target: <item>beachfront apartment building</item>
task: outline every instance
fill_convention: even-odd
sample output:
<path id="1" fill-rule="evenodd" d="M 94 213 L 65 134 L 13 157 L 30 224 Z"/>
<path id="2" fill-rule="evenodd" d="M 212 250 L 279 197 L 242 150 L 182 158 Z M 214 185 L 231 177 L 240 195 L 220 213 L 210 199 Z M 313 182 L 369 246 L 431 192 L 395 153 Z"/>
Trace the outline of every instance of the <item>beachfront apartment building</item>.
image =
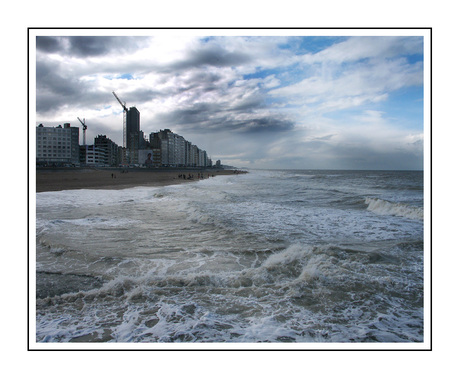
<path id="1" fill-rule="evenodd" d="M 79 127 L 70 127 L 70 123 L 65 123 L 63 128 L 61 125 L 54 127 L 45 127 L 41 124 L 36 127 L 36 161 L 37 165 L 74 165 L 79 163 Z"/>
<path id="2" fill-rule="evenodd" d="M 182 167 L 186 166 L 186 140 L 181 136 L 173 132 L 169 129 L 164 129 L 166 130 L 161 130 L 157 133 L 151 133 L 150 138 L 151 144 L 159 145 L 161 152 L 161 163 L 163 166 L 176 167 Z"/>
<path id="3" fill-rule="evenodd" d="M 92 145 L 81 145 L 80 148 L 80 163 L 85 166 L 93 166 L 100 167 L 109 166 L 108 161 L 108 156 L 107 151 L 103 147 Z"/>
<path id="4" fill-rule="evenodd" d="M 131 148 L 120 147 L 104 135 L 98 135 L 94 140 L 94 145 L 79 146 L 79 128 L 66 123 L 63 128 L 60 124 L 56 127 L 44 127 L 41 123 L 36 129 L 36 157 L 37 165 L 48 166 L 80 165 L 85 166 L 117 166 L 121 164 L 145 165 L 147 150 L 149 150 L 153 163 L 148 165 L 155 167 L 163 166 L 168 167 L 208 167 L 213 164 L 206 152 L 169 129 L 160 130 L 159 132 L 151 133 L 149 141 L 140 141 L 139 136 L 145 134 L 141 131 L 137 132 L 136 126 L 127 140 L 131 139 Z M 137 143 L 132 142 L 136 136 Z"/>
<path id="5" fill-rule="evenodd" d="M 169 129 L 165 129 L 158 132 L 150 133 L 149 139 L 150 147 L 153 148 L 159 148 L 161 151 L 161 165 L 169 167 L 206 167 L 211 165 L 208 157 L 206 151 L 200 149 L 189 141 L 185 140 L 185 138 L 173 132 Z"/>
<path id="6" fill-rule="evenodd" d="M 170 133 L 171 134 L 169 130 L 164 130 L 166 131 L 161 131 L 159 132 L 159 136 L 161 143 L 161 161 L 162 165 L 167 166 L 173 166 L 175 165 L 174 158 L 174 139 L 170 137 Z"/>
<path id="7" fill-rule="evenodd" d="M 101 149 L 105 152 L 104 159 L 105 159 L 103 163 L 106 166 L 117 166 L 121 161 L 121 157 L 119 156 L 119 152 L 118 145 L 110 139 L 105 135 L 98 135 L 94 140 L 94 146 L 95 146 Z"/>
<path id="8" fill-rule="evenodd" d="M 190 155 L 189 166 L 192 167 L 196 167 L 198 164 L 198 155 L 199 157 L 198 150 L 199 150 L 197 146 L 193 144 L 192 144 L 190 148 Z"/>
<path id="9" fill-rule="evenodd" d="M 205 167 L 206 165 L 207 160 L 207 156 L 206 151 L 199 149 L 198 156 L 198 166 L 201 167 Z"/>

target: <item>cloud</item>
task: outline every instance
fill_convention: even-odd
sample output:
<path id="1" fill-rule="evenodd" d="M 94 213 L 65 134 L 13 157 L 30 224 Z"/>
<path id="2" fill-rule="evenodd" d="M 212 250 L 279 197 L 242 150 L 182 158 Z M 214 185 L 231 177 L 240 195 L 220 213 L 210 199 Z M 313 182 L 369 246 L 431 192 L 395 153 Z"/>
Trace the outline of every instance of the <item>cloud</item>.
<path id="1" fill-rule="evenodd" d="M 118 52 L 125 52 L 134 51 L 145 44 L 148 37 L 129 37 L 107 36 L 73 36 L 63 37 L 37 36 L 36 39 L 37 52 L 53 53 L 80 58 L 102 56 Z"/>
<path id="2" fill-rule="evenodd" d="M 61 38 L 59 37 L 37 36 L 39 37 L 36 37 L 36 45 L 37 51 L 41 51 L 47 53 L 51 53 L 58 52 L 61 48 Z"/>
<path id="3" fill-rule="evenodd" d="M 352 37 L 331 46 L 314 54 L 305 54 L 301 60 L 305 63 L 310 64 L 327 62 L 328 63 L 334 62 L 338 64 L 349 62 L 354 62 L 366 59 L 376 58 L 383 59 L 391 59 L 403 55 L 419 55 L 423 54 L 423 39 L 419 37 L 379 36 L 368 37 L 366 36 L 361 36 L 357 37 Z"/>
<path id="4" fill-rule="evenodd" d="M 324 113 L 331 110 L 348 108 L 367 103 L 385 100 L 390 92 L 409 86 L 421 86 L 423 82 L 423 71 L 421 63 L 409 64 L 405 58 L 395 60 L 358 63 L 341 70 L 337 69 L 332 73 L 308 77 L 294 84 L 274 89 L 268 93 L 272 96 L 280 96 L 287 97 L 299 103 L 317 104 L 317 110 Z"/>
<path id="5" fill-rule="evenodd" d="M 50 110 L 64 105 L 71 101 L 75 102 L 79 95 L 79 85 L 78 80 L 65 77 L 60 72 L 58 64 L 41 62 L 37 62 L 36 71 L 37 81 L 36 85 L 37 91 L 41 96 L 37 96 L 37 112 L 41 113 L 45 113 Z"/>
<path id="6" fill-rule="evenodd" d="M 148 37 L 84 36 L 37 37 L 37 122 L 54 121 L 55 125 L 85 117 L 89 126 L 88 137 L 100 130 L 121 145 L 122 110 L 113 95 L 112 90 L 129 106 L 136 106 L 141 114 L 141 129 L 146 133 L 168 128 L 195 142 L 213 156 L 228 159 L 228 163 L 270 167 L 285 165 L 296 167 L 341 168 L 396 165 L 395 155 L 418 167 L 423 155 L 423 125 L 416 124 L 423 116 L 423 103 L 419 102 L 423 89 L 423 38 L 417 37 L 218 37 L 174 36 L 169 35 Z"/>
<path id="7" fill-rule="evenodd" d="M 179 70 L 204 66 L 222 67 L 237 66 L 247 63 L 251 61 L 251 56 L 245 53 L 236 51 L 230 51 L 219 45 L 213 44 L 211 45 L 207 44 L 204 46 L 200 46 L 199 48 L 193 49 L 187 52 L 187 57 L 184 59 L 176 62 L 172 65 L 172 69 Z"/>
<path id="8" fill-rule="evenodd" d="M 268 133 L 281 132 L 293 129 L 294 125 L 293 121 L 282 117 L 278 115 L 272 115 L 268 112 L 260 112 L 255 114 L 249 111 L 253 107 L 248 103 L 244 108 L 241 104 L 236 108 L 226 107 L 225 104 L 209 103 L 196 103 L 183 109 L 178 109 L 160 114 L 157 114 L 151 123 L 167 128 L 175 128 L 184 132 L 203 133 L 211 133 L 223 131 L 242 133 L 256 133 L 263 132 Z M 243 108 L 248 111 L 243 113 Z"/>

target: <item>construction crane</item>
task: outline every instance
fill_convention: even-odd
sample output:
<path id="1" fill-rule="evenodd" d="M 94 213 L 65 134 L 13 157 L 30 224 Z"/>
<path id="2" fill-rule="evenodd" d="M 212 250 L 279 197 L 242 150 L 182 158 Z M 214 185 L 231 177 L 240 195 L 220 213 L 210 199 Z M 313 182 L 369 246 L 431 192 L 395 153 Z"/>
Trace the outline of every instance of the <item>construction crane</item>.
<path id="1" fill-rule="evenodd" d="M 85 119 L 83 119 L 83 121 L 78 117 L 76 118 L 79 120 L 83 127 L 83 145 L 87 146 L 86 145 L 86 135 L 87 125 L 85 123 Z"/>
<path id="2" fill-rule="evenodd" d="M 113 90 L 113 94 L 122 107 L 123 109 L 123 147 L 127 147 L 126 134 L 126 130 L 127 116 L 128 108 L 126 107 L 126 103 L 122 102 Z"/>

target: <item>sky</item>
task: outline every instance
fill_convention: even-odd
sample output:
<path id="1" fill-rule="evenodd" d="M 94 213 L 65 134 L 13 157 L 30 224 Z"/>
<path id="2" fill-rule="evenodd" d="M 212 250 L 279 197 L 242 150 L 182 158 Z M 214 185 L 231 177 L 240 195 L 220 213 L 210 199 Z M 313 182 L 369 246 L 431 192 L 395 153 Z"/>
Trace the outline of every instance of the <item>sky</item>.
<path id="1" fill-rule="evenodd" d="M 220 158 L 223 164 L 251 168 L 334 169 L 423 169 L 424 123 L 424 36 L 317 36 L 299 35 L 241 36 L 207 35 L 205 30 L 199 35 L 184 32 L 155 34 L 155 29 L 145 36 L 43 35 L 36 37 L 36 125 L 55 126 L 68 122 L 80 128 L 80 140 L 82 144 L 82 129 L 77 117 L 86 119 L 88 144 L 100 133 L 122 146 L 123 111 L 112 91 L 129 107 L 134 106 L 140 111 L 141 129 L 146 136 L 161 129 L 170 129 L 207 152 L 214 162 Z"/>

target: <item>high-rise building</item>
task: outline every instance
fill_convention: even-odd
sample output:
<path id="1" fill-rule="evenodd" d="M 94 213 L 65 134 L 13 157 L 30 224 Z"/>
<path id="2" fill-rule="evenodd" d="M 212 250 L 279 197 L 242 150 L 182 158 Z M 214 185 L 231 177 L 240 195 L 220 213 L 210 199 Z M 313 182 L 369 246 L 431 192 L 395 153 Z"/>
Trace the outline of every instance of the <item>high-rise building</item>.
<path id="1" fill-rule="evenodd" d="M 105 152 L 105 161 L 102 163 L 107 166 L 116 166 L 122 161 L 119 157 L 118 150 L 118 145 L 104 135 L 98 135 L 94 140 L 94 146 L 103 149 Z"/>
<path id="2" fill-rule="evenodd" d="M 161 140 L 158 132 L 152 132 L 151 134 L 150 132 L 149 139 L 150 147 L 158 149 L 161 149 Z"/>
<path id="3" fill-rule="evenodd" d="M 183 137 L 173 132 L 169 129 L 165 129 L 154 133 L 150 133 L 149 143 L 151 148 L 157 148 L 161 150 L 161 163 L 163 166 L 176 167 L 206 167 L 208 164 L 208 159 L 206 151 L 200 149 L 195 145 L 188 141 Z"/>
<path id="4" fill-rule="evenodd" d="M 198 150 L 198 166 L 201 167 L 205 167 L 207 162 L 207 156 L 206 151 L 199 149 Z"/>
<path id="5" fill-rule="evenodd" d="M 199 155 L 198 150 L 199 150 L 197 146 L 192 144 L 191 146 L 190 159 L 190 165 L 191 167 L 195 167 L 198 166 L 198 157 Z"/>
<path id="6" fill-rule="evenodd" d="M 190 167 L 191 165 L 191 146 L 192 146 L 191 142 L 187 141 L 185 141 L 185 165 L 186 167 Z"/>
<path id="7" fill-rule="evenodd" d="M 129 164 L 138 164 L 138 155 L 140 135 L 140 113 L 136 107 L 130 107 L 127 112 L 126 117 L 126 124 L 124 140 L 127 149 Z"/>
<path id="8" fill-rule="evenodd" d="M 40 165 L 54 165 L 77 164 L 79 163 L 79 127 L 71 127 L 69 123 L 65 123 L 63 128 L 61 125 L 54 127 L 44 127 L 41 123 L 36 129 L 36 162 Z"/>
<path id="9" fill-rule="evenodd" d="M 174 148 L 174 139 L 173 134 L 170 129 L 161 130 L 158 134 L 159 138 L 161 141 L 161 159 L 162 165 L 167 166 L 175 166 L 174 153 L 175 149 Z"/>

